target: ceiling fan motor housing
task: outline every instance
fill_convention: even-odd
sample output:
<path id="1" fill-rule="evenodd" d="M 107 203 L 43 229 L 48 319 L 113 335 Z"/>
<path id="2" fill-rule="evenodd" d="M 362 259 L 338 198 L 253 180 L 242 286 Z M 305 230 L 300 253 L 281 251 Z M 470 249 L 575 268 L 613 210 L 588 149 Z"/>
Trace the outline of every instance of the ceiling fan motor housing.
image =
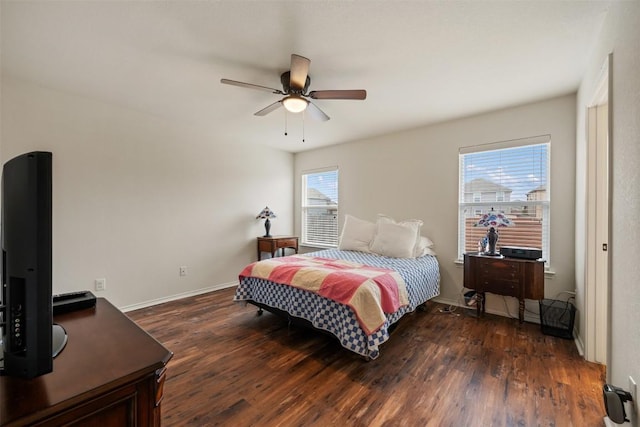
<path id="1" fill-rule="evenodd" d="M 281 74 L 281 81 L 283 88 L 283 92 L 286 94 L 299 94 L 301 95 L 306 93 L 310 84 L 310 78 L 307 74 L 305 85 L 303 89 L 298 91 L 299 90 L 292 90 L 290 84 L 290 72 L 288 71 Z"/>

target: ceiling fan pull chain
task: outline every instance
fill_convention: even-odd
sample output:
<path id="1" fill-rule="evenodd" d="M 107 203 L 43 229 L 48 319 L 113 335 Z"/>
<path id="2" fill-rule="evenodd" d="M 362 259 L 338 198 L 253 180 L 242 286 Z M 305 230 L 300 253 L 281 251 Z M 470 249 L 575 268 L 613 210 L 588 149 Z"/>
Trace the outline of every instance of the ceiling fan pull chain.
<path id="1" fill-rule="evenodd" d="M 305 111 L 303 111 L 302 114 L 302 141 L 304 144 L 305 140 Z"/>
<path id="2" fill-rule="evenodd" d="M 287 111 L 285 108 L 285 130 L 284 135 L 286 136 L 288 135 L 287 130 Z"/>

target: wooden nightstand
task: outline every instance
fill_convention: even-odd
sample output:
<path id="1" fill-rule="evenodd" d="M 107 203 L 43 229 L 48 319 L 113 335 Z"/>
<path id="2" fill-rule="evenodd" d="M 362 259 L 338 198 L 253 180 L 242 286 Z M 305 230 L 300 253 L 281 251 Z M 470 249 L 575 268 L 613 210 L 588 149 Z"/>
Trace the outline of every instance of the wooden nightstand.
<path id="1" fill-rule="evenodd" d="M 519 300 L 519 321 L 524 322 L 524 315 L 525 299 L 540 300 L 544 298 L 544 261 L 501 257 L 486 256 L 476 253 L 465 253 L 464 258 L 464 286 L 469 289 L 476 290 L 478 296 L 477 303 L 477 310 L 478 316 L 485 311 L 485 292 L 514 297 Z"/>
<path id="2" fill-rule="evenodd" d="M 273 259 L 278 249 L 281 249 L 281 255 L 284 256 L 285 252 L 285 248 L 289 248 L 294 249 L 296 254 L 298 253 L 298 237 L 294 236 L 273 236 L 269 237 L 257 237 L 257 246 L 258 260 L 261 260 L 262 252 L 270 252 Z"/>

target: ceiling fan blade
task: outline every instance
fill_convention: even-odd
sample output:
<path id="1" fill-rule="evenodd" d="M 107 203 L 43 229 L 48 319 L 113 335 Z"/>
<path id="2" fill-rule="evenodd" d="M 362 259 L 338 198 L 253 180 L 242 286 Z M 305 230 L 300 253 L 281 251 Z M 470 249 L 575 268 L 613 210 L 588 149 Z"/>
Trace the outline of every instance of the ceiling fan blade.
<path id="1" fill-rule="evenodd" d="M 259 111 L 255 113 L 254 114 L 254 115 L 259 116 L 264 116 L 269 113 L 281 107 L 282 105 L 282 101 L 280 100 L 273 103 Z"/>
<path id="2" fill-rule="evenodd" d="M 311 102 L 309 102 L 306 111 L 313 119 L 320 121 L 326 121 L 330 120 L 330 117 L 321 110 L 321 109 Z"/>
<path id="3" fill-rule="evenodd" d="M 220 82 L 224 84 L 227 84 L 242 87 L 254 89 L 262 90 L 278 94 L 284 94 L 281 90 L 263 86 L 226 79 L 222 78 Z"/>
<path id="4" fill-rule="evenodd" d="M 362 100 L 366 99 L 366 90 L 321 90 L 319 91 L 312 91 L 307 95 L 313 99 L 341 99 L 358 100 Z"/>
<path id="5" fill-rule="evenodd" d="M 304 90 L 307 79 L 309 69 L 310 61 L 308 58 L 299 55 L 293 54 L 291 55 L 290 78 L 290 87 L 295 90 Z"/>

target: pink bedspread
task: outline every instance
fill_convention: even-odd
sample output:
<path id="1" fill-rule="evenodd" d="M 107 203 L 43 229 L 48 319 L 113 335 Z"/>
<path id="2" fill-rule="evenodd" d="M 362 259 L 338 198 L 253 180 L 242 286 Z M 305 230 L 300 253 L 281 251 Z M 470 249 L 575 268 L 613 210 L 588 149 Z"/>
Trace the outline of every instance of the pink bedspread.
<path id="1" fill-rule="evenodd" d="M 393 313 L 403 306 L 408 305 L 408 296 L 405 283 L 401 276 L 395 271 L 342 260 L 295 255 L 291 256 L 274 258 L 253 263 L 247 266 L 240 274 L 240 281 L 245 277 L 254 277 L 307 290 L 351 307 L 354 311 L 363 330 L 369 335 L 381 327 L 386 320 L 385 313 Z"/>

